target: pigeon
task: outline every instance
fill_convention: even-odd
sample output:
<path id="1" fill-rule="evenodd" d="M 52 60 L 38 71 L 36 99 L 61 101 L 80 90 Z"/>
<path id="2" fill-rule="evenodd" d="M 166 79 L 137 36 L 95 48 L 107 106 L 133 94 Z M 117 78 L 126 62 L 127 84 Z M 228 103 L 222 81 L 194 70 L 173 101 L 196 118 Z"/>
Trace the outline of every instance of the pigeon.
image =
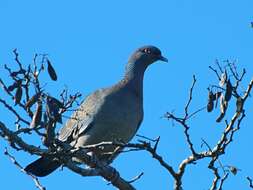
<path id="1" fill-rule="evenodd" d="M 140 126 L 143 119 L 143 81 L 145 70 L 154 62 L 158 61 L 169 62 L 166 58 L 162 56 L 161 52 L 156 46 L 148 45 L 137 49 L 130 57 L 126 66 L 124 77 L 121 80 L 111 87 L 99 89 L 87 96 L 78 109 L 73 113 L 72 118 L 68 120 L 63 128 L 59 131 L 58 140 L 69 144 L 75 148 L 79 148 L 103 142 L 119 142 L 128 143 L 135 135 Z M 42 156 L 37 160 L 28 165 L 24 170 L 38 177 L 47 176 L 63 164 L 56 158 Z M 109 145 L 92 150 L 92 154 L 102 163 L 109 164 L 113 161 L 118 154 L 114 153 L 121 148 L 113 145 Z M 78 162 L 74 157 L 73 160 Z"/>

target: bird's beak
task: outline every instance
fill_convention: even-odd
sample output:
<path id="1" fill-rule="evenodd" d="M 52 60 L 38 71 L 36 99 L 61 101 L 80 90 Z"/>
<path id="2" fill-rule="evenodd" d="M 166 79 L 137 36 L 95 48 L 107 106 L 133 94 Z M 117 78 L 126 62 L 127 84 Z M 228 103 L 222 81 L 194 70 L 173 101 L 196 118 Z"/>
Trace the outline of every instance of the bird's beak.
<path id="1" fill-rule="evenodd" d="M 164 57 L 161 55 L 159 58 L 159 60 L 166 62 L 168 62 L 168 59 Z"/>

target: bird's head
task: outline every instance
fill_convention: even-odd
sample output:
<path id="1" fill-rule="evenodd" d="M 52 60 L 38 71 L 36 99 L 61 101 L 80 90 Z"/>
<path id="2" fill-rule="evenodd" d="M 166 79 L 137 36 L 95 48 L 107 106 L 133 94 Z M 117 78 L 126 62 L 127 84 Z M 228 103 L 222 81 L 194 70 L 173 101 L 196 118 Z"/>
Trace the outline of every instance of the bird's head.
<path id="1" fill-rule="evenodd" d="M 140 48 L 135 51 L 130 58 L 129 62 L 135 63 L 136 62 L 140 62 L 147 66 L 159 60 L 166 62 L 168 62 L 167 58 L 163 57 L 160 50 L 156 47 L 154 46 L 148 45 Z"/>

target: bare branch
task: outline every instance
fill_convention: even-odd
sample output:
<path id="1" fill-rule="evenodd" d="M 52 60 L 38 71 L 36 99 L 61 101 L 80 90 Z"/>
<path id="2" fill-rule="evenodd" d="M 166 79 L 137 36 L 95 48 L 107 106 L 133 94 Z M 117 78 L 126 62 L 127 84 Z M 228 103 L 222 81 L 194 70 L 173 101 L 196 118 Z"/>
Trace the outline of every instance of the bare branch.
<path id="1" fill-rule="evenodd" d="M 248 175 L 246 179 L 249 181 L 249 187 L 253 189 L 253 182 L 252 177 L 251 179 Z"/>
<path id="2" fill-rule="evenodd" d="M 128 183 L 132 183 L 140 179 L 144 174 L 144 172 L 141 172 L 141 173 L 132 179 L 133 180 L 128 181 Z"/>
<path id="3" fill-rule="evenodd" d="M 196 82 L 196 78 L 194 74 L 193 77 L 193 81 L 192 85 L 190 89 L 188 102 L 187 103 L 185 107 L 185 115 L 184 120 L 188 119 L 188 115 L 189 115 L 188 111 L 190 104 L 192 100 L 192 96 L 193 90 L 194 87 Z"/>
<path id="4" fill-rule="evenodd" d="M 52 152 L 49 150 L 42 149 L 26 143 L 12 131 L 6 128 L 6 127 L 1 121 L 0 123 L 0 135 L 4 137 L 9 141 L 13 143 L 18 145 L 23 150 L 32 154 L 57 157 L 61 158 L 59 160 L 63 162 L 63 164 L 73 171 L 80 174 L 81 175 L 86 176 L 89 174 L 93 176 L 96 174 L 101 176 L 112 183 L 114 186 L 120 188 L 118 189 L 134 190 L 134 187 L 122 178 L 120 177 L 118 173 L 113 167 L 109 166 L 105 166 L 101 163 L 98 161 L 94 163 L 90 157 L 90 156 L 85 153 L 82 149 L 78 149 L 70 152 L 71 153 L 66 153 L 66 151 L 58 152 Z M 81 160 L 85 163 L 89 165 L 96 166 L 95 169 L 98 171 L 86 170 L 79 167 L 74 164 L 71 164 L 67 158 L 73 158 L 71 157 L 76 157 Z M 63 145 L 60 147 L 69 147 L 70 145 L 66 144 L 62 142 L 57 142 Z M 118 175 L 115 175 L 115 171 L 116 173 Z"/>

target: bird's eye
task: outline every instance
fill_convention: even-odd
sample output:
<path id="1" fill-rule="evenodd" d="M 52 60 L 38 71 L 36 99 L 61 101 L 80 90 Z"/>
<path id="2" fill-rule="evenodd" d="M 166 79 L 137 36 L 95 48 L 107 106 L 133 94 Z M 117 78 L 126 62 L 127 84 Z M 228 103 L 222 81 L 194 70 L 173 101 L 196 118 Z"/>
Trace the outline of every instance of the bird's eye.
<path id="1" fill-rule="evenodd" d="M 147 48 L 146 48 L 142 51 L 145 53 L 150 54 L 151 52 L 151 50 Z"/>

